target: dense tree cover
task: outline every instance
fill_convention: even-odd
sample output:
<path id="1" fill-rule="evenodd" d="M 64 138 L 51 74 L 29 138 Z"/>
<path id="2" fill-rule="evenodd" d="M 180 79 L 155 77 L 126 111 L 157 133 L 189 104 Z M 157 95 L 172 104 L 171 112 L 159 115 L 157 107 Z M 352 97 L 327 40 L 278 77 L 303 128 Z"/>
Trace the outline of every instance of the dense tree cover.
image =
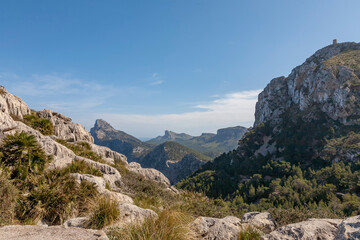
<path id="1" fill-rule="evenodd" d="M 188 190 L 202 192 L 211 198 L 221 198 L 232 203 L 232 207 L 236 208 L 240 211 L 275 209 L 297 209 L 303 211 L 313 211 L 321 207 L 326 216 L 346 216 L 360 214 L 360 157 L 360 126 L 345 126 L 327 117 L 315 108 L 306 111 L 299 113 L 291 110 L 283 114 L 281 123 L 275 127 L 269 122 L 259 125 L 248 132 L 240 142 L 237 150 L 221 155 L 212 162 L 205 165 L 191 176 L 177 184 L 177 187 Z M 258 150 L 265 147 L 274 149 L 271 153 Z M 317 117 L 309 117 L 310 113 Z"/>

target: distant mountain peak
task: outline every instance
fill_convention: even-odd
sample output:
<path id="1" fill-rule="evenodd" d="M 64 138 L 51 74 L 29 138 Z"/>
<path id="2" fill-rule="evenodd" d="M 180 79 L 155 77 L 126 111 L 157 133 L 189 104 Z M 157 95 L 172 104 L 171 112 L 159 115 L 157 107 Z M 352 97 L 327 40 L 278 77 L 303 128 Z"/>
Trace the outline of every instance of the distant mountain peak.
<path id="1" fill-rule="evenodd" d="M 94 128 L 98 129 L 101 128 L 110 128 L 115 130 L 109 123 L 102 119 L 98 119 L 95 121 Z"/>

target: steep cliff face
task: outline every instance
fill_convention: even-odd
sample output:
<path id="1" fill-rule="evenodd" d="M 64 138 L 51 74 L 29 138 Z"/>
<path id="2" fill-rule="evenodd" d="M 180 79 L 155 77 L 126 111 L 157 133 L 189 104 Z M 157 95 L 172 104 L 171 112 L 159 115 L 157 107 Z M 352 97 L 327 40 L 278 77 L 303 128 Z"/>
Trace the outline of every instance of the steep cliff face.
<path id="1" fill-rule="evenodd" d="M 254 127 L 269 120 L 274 127 L 281 119 L 281 114 L 293 106 L 299 111 L 304 111 L 316 105 L 327 116 L 333 120 L 337 120 L 346 125 L 354 124 L 359 125 L 360 123 L 356 120 L 360 117 L 359 92 L 360 62 L 359 58 L 360 54 L 360 44 L 356 43 L 341 43 L 331 45 L 319 50 L 301 65 L 293 69 L 291 73 L 288 77 L 281 77 L 273 79 L 259 96 L 256 106 L 255 121 Z M 316 114 L 307 117 L 317 118 Z"/>
<path id="2" fill-rule="evenodd" d="M 232 195 L 234 199 L 241 197 L 248 204 L 260 204 L 265 203 L 275 207 L 299 206 L 307 208 L 304 204 L 319 203 L 319 199 L 316 193 L 322 188 L 333 188 L 325 190 L 332 196 L 325 201 L 329 206 L 335 202 L 346 202 L 346 198 L 341 197 L 336 193 L 352 194 L 360 191 L 355 187 L 357 180 L 350 180 L 360 176 L 358 165 L 360 160 L 360 43 L 340 43 L 328 46 L 319 50 L 305 61 L 301 66 L 295 67 L 287 77 L 279 77 L 272 80 L 259 95 L 256 107 L 254 127 L 249 130 L 239 142 L 239 146 L 236 150 L 223 155 L 206 164 L 194 174 L 178 185 L 186 189 L 207 192 L 208 196 L 217 197 Z M 305 183 L 307 191 L 300 190 L 299 184 Z M 345 185 L 341 183 L 347 176 L 349 185 Z M 289 196 L 289 191 L 294 193 L 296 200 Z M 348 173 L 340 174 L 345 168 Z M 309 197 L 302 199 L 305 194 Z M 312 196 L 306 194 L 313 192 Z M 360 199 L 356 198 L 357 203 Z"/>

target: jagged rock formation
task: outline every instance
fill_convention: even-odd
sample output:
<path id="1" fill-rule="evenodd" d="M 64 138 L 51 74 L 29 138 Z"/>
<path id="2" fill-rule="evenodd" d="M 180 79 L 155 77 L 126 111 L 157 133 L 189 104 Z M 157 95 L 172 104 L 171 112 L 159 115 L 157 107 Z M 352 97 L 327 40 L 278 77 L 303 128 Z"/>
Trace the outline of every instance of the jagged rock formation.
<path id="1" fill-rule="evenodd" d="M 129 162 L 136 161 L 150 150 L 151 146 L 132 136 L 122 131 L 117 130 L 113 128 L 110 124 L 105 121 L 101 119 L 96 119 L 95 123 L 93 128 L 91 128 L 90 132 L 93 137 L 96 144 L 107 147 L 115 151 L 122 153 L 127 156 Z"/>
<path id="2" fill-rule="evenodd" d="M 247 131 L 247 128 L 239 126 L 219 129 L 216 134 L 210 133 L 203 133 L 202 135 L 194 137 L 184 133 L 179 134 L 171 131 L 166 130 L 164 136 L 159 136 L 146 142 L 151 144 L 158 145 L 163 143 L 167 141 L 171 141 L 176 142 L 193 149 L 198 151 L 208 156 L 213 158 L 218 156 L 224 152 L 230 151 L 236 148 L 238 144 L 238 142 Z"/>
<path id="3" fill-rule="evenodd" d="M 275 125 L 280 121 L 282 113 L 293 106 L 300 111 L 304 111 L 315 105 L 320 107 L 321 111 L 334 120 L 338 120 L 343 124 L 359 124 L 356 117 L 359 111 L 359 107 L 357 103 L 358 95 L 358 85 L 360 76 L 359 67 L 360 61 L 356 58 L 350 58 L 359 54 L 360 44 L 354 43 L 340 43 L 342 44 L 331 45 L 319 50 L 301 65 L 293 69 L 291 73 L 288 77 L 281 77 L 273 79 L 259 96 L 256 106 L 255 121 L 255 126 L 263 122 L 269 121 Z M 319 116 L 310 115 L 309 118 Z"/>
<path id="4" fill-rule="evenodd" d="M 71 118 L 67 117 L 62 114 L 54 112 L 51 110 L 46 109 L 41 111 L 37 112 L 38 116 L 42 118 L 49 119 L 52 123 L 54 126 L 54 134 L 59 138 L 70 142 L 83 141 L 94 143 L 94 140 L 90 133 L 86 131 L 84 127 L 81 125 L 77 123 L 72 122 Z"/>

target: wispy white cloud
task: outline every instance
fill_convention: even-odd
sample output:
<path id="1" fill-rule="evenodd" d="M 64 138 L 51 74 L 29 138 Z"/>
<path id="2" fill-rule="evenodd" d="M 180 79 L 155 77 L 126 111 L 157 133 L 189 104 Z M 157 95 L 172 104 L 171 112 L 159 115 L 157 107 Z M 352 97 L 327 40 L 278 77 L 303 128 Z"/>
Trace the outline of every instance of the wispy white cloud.
<path id="1" fill-rule="evenodd" d="M 164 81 L 159 77 L 161 76 L 157 73 L 153 73 L 152 76 L 150 85 L 159 85 L 163 83 Z"/>
<path id="2" fill-rule="evenodd" d="M 31 98 L 32 102 L 31 107 L 50 108 L 56 111 L 84 111 L 101 105 L 105 103 L 107 99 L 113 95 L 115 90 L 112 86 L 103 85 L 96 82 L 91 82 L 75 78 L 70 75 L 59 75 L 55 74 L 39 75 L 35 74 L 30 76 L 24 77 L 14 74 L 0 73 L 0 82 L 3 82 L 6 88 L 11 92 L 23 98 Z"/>
<path id="3" fill-rule="evenodd" d="M 194 134 L 200 134 L 203 132 L 214 132 L 220 128 L 240 125 L 248 127 L 252 125 L 254 120 L 255 105 L 260 90 L 256 90 L 252 91 L 246 91 L 227 94 L 207 103 L 194 105 L 194 111 L 178 114 L 143 115 L 141 114 L 99 114 L 98 118 L 103 118 L 111 123 L 117 128 L 126 131 L 139 137 L 151 137 L 159 135 L 163 133 L 163 131 L 168 129 L 178 132 L 184 132 Z"/>
<path id="4" fill-rule="evenodd" d="M 4 85 L 10 92 L 21 97 L 27 101 L 30 107 L 39 110 L 44 108 L 48 108 L 60 112 L 73 118 L 74 120 L 83 124 L 88 128 L 92 126 L 96 118 L 102 118 L 110 122 L 114 127 L 139 137 L 152 137 L 163 134 L 163 130 L 172 130 L 178 132 L 185 132 L 194 135 L 198 135 L 204 132 L 214 132 L 220 128 L 239 125 L 248 127 L 252 125 L 254 120 L 255 104 L 260 90 L 236 92 L 223 95 L 217 94 L 208 97 L 212 99 L 206 102 L 198 103 L 191 103 L 186 107 L 191 110 L 187 112 L 172 114 L 127 114 L 111 113 L 110 111 L 117 112 L 125 107 L 129 110 L 129 106 L 125 106 L 127 100 L 139 95 L 143 96 L 149 91 L 154 90 L 142 90 L 136 87 L 127 86 L 116 87 L 87 81 L 72 77 L 71 75 L 33 75 L 28 77 L 24 77 L 13 74 L 8 74 L 0 73 L 0 85 Z M 154 85 L 163 83 L 158 73 L 154 73 L 151 75 Z M 122 105 L 119 109 L 117 102 Z"/>
<path id="5" fill-rule="evenodd" d="M 156 80 L 152 82 L 151 85 L 159 85 L 163 83 L 163 80 Z"/>

